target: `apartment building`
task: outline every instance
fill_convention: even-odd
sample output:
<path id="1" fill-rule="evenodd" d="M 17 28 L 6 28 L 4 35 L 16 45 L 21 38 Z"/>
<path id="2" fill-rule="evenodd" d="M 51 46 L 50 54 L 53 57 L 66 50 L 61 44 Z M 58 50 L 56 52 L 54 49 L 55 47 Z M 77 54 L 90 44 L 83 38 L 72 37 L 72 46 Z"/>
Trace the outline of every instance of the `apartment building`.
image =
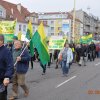
<path id="1" fill-rule="evenodd" d="M 41 20 L 45 23 L 49 25 L 49 28 L 48 31 L 49 29 L 48 36 L 56 35 L 55 36 L 59 35 L 63 36 L 67 36 L 69 42 L 71 42 L 72 38 L 72 34 L 73 24 L 72 26 L 73 22 L 73 17 L 70 13 L 66 12 L 48 12 L 46 13 L 39 13 L 38 17 L 39 15 L 39 20 Z M 82 28 L 82 24 L 80 20 L 76 19 L 75 20 L 75 38 L 78 39 L 79 39 L 83 32 L 81 26 Z"/>
<path id="2" fill-rule="evenodd" d="M 78 18 L 83 24 L 83 30 L 84 34 L 91 33 L 97 33 L 97 30 L 98 26 L 97 28 L 98 20 L 99 20 L 98 17 L 95 16 L 91 14 L 88 14 L 82 10 L 76 10 L 76 18 Z"/>
<path id="3" fill-rule="evenodd" d="M 15 4 L 2 0 L 0 0 L 0 20 L 9 20 L 7 21 L 16 20 L 17 18 L 17 23 L 15 31 L 15 35 L 16 35 L 20 32 L 23 32 L 21 33 L 26 34 L 27 30 L 27 26 L 30 19 L 31 19 L 33 27 L 33 33 L 36 31 L 40 23 L 38 19 L 38 14 L 34 12 L 30 13 L 32 12 L 28 11 L 28 9 L 24 7 L 20 4 Z M 44 24 L 46 33 L 48 34 L 48 26 Z"/>

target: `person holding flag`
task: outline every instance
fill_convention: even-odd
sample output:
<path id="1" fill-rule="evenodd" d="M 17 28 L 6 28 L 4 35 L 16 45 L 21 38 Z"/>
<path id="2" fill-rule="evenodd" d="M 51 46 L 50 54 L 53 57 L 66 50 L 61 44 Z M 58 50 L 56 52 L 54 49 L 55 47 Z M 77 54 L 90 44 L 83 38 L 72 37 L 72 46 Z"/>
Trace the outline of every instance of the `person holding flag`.
<path id="1" fill-rule="evenodd" d="M 15 64 L 14 65 L 14 73 L 12 81 L 13 86 L 12 84 L 12 91 L 13 89 L 12 96 L 8 98 L 10 99 L 8 100 L 13 100 L 17 98 L 18 98 L 18 86 L 22 86 L 21 87 L 24 91 L 24 95 L 27 96 L 28 96 L 29 92 L 28 88 L 25 83 L 25 74 L 27 73 L 29 66 L 30 56 L 26 48 L 23 50 L 22 49 L 22 45 L 21 41 L 17 40 L 14 42 L 14 48 L 15 48 L 13 52 L 13 59 Z"/>
<path id="2" fill-rule="evenodd" d="M 33 33 L 31 21 L 29 21 L 27 32 L 26 37 L 29 41 L 30 43 L 29 42 L 30 46 L 30 52 L 32 57 L 34 54 L 34 49 L 35 47 L 36 48 L 39 55 L 40 63 L 40 65 L 43 65 L 43 67 L 41 66 L 43 69 L 43 73 L 46 71 L 45 67 L 46 69 L 45 65 L 50 61 L 49 51 L 48 53 L 49 50 L 48 49 L 45 33 L 43 23 L 40 24 L 37 31 L 36 31 L 33 36 L 32 33 Z M 34 45 L 34 48 L 33 47 Z M 45 71 L 44 70 L 45 68 Z"/>
<path id="3" fill-rule="evenodd" d="M 45 74 L 46 70 L 46 64 L 50 61 L 50 57 L 48 48 L 45 34 L 43 23 L 41 23 L 38 28 L 38 30 L 33 34 L 35 35 L 33 35 L 31 40 L 34 46 L 37 50 L 38 54 L 39 54 L 40 64 L 43 69 L 43 76 Z"/>
<path id="4" fill-rule="evenodd" d="M 32 36 L 33 30 L 31 21 L 29 21 L 27 30 L 26 37 L 29 41 L 29 45 L 28 48 L 31 55 L 31 69 L 33 69 L 33 63 L 34 51 L 33 43 L 31 39 L 32 39 Z"/>

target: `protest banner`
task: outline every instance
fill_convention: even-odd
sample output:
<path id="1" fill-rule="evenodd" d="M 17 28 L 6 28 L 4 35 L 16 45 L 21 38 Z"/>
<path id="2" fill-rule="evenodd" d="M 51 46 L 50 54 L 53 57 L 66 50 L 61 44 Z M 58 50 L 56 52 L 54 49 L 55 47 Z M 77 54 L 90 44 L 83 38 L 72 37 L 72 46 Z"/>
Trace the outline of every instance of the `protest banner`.
<path id="1" fill-rule="evenodd" d="M 51 38 L 53 37 L 50 38 L 49 45 L 49 49 L 51 49 L 55 50 L 55 49 L 59 50 L 63 49 L 64 45 L 66 41 L 67 40 L 61 37 L 55 36 L 56 37 Z"/>
<path id="2" fill-rule="evenodd" d="M 15 31 L 16 21 L 0 21 L 0 34 L 3 34 L 5 39 L 5 43 L 8 41 L 12 41 L 13 39 L 14 33 Z"/>

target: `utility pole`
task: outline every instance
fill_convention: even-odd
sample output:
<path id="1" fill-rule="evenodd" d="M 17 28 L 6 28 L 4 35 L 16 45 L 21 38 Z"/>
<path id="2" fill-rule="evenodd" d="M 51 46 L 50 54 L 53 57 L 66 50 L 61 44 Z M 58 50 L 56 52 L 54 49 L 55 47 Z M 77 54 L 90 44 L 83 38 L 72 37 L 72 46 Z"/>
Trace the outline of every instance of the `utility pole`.
<path id="1" fill-rule="evenodd" d="M 76 0 L 74 0 L 74 4 L 73 15 L 73 27 L 72 36 L 72 40 L 74 44 L 75 41 L 75 19 L 76 13 L 75 9 L 76 5 Z"/>

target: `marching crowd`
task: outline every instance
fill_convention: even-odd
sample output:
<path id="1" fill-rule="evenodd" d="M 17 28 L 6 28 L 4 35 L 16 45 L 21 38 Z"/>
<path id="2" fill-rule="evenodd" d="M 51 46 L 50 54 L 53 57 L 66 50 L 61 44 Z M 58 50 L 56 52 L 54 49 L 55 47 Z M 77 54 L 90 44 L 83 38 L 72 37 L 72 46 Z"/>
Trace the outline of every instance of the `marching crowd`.
<path id="1" fill-rule="evenodd" d="M 25 76 L 28 70 L 29 66 L 29 62 L 31 62 L 31 69 L 33 69 L 33 61 L 39 61 L 41 68 L 42 66 L 43 71 L 42 75 L 45 75 L 46 73 L 46 66 L 50 67 L 53 61 L 57 62 L 56 63 L 55 69 L 57 69 L 59 65 L 61 66 L 63 75 L 64 76 L 66 77 L 67 76 L 70 69 L 70 67 L 73 63 L 77 63 L 80 66 L 86 66 L 86 62 L 89 61 L 94 61 L 96 57 L 99 58 L 100 56 L 100 45 L 99 43 L 95 44 L 93 42 L 90 44 L 71 44 L 65 43 L 64 48 L 61 50 L 49 50 L 50 57 L 50 61 L 45 65 L 42 64 L 39 58 L 39 56 L 38 52 L 36 48 L 34 50 L 34 56 L 30 56 L 29 49 L 27 48 L 25 49 L 25 46 L 26 48 L 28 44 L 20 41 L 18 39 L 16 36 L 13 39 L 13 43 L 9 41 L 7 44 L 4 44 L 4 36 L 2 35 L 0 35 L 0 100 L 7 100 L 7 87 L 11 80 L 12 84 L 12 93 L 10 97 L 9 96 L 9 100 L 13 100 L 18 98 L 18 86 L 20 86 L 24 91 L 24 96 L 28 96 L 29 95 L 29 91 L 27 86 L 25 82 Z M 25 50 L 23 50 L 24 48 Z"/>

